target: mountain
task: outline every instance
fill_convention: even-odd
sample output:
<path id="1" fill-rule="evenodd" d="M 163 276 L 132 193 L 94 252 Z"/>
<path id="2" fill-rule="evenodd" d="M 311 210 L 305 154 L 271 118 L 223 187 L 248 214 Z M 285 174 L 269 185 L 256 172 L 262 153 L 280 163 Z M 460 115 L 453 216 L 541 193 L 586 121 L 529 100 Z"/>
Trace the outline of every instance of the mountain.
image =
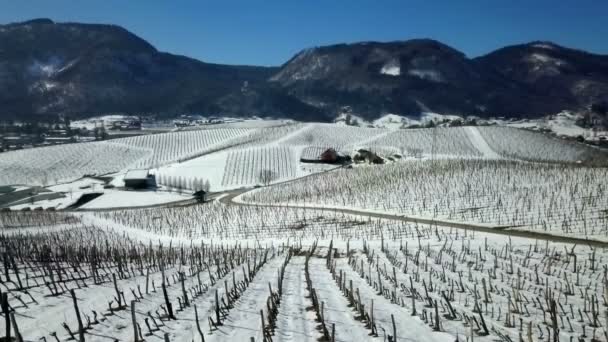
<path id="1" fill-rule="evenodd" d="M 374 42 L 335 45 L 304 50 L 282 66 L 270 81 L 281 85 L 288 93 L 304 102 L 333 113 L 338 113 L 346 107 L 355 114 L 369 120 L 379 117 L 381 113 L 415 114 L 425 112 L 481 116 L 534 117 L 556 113 L 562 110 L 581 110 L 596 102 L 608 101 L 608 71 L 606 67 L 608 56 L 595 55 L 558 46 L 554 44 L 538 42 L 504 48 L 488 55 L 472 59 L 451 47 L 433 40 L 421 39 L 401 42 L 380 43 Z"/>
<path id="2" fill-rule="evenodd" d="M 532 43 L 506 47 L 474 60 L 479 64 L 491 68 L 507 79 L 512 80 L 519 89 L 520 98 L 507 97 L 500 94 L 495 94 L 505 108 L 512 107 L 504 113 L 520 112 L 526 114 L 548 113 L 553 114 L 565 109 L 574 111 L 589 107 L 594 104 L 608 101 L 608 56 L 597 55 L 578 50 L 566 48 L 550 42 L 532 42 Z"/>
<path id="3" fill-rule="evenodd" d="M 304 102 L 331 112 L 338 113 L 345 108 L 366 119 L 377 118 L 379 113 L 415 114 L 424 111 L 470 113 L 478 112 L 479 99 L 483 90 L 492 80 L 462 53 L 437 41 L 427 40 L 411 40 L 406 42 L 380 43 L 375 42 L 337 45 L 304 50 L 289 61 L 269 80 L 281 85 L 289 93 Z M 504 88 L 503 83 L 494 82 L 493 86 Z"/>
<path id="4" fill-rule="evenodd" d="M 67 114 L 72 117 L 89 116 L 112 112 L 170 115 L 186 113 L 219 114 L 227 116 L 262 116 L 287 117 L 304 121 L 330 121 L 340 114 L 350 113 L 371 121 L 386 114 L 415 115 L 421 112 L 482 116 L 537 117 L 565 110 L 580 111 L 608 99 L 608 56 L 596 55 L 546 42 L 535 42 L 503 48 L 481 57 L 469 58 L 461 52 L 438 41 L 423 39 L 382 43 L 369 42 L 318 47 L 304 50 L 279 67 L 232 66 L 206 63 L 186 57 L 160 52 L 144 40 L 118 26 L 74 23 L 56 23 L 46 18 L 0 26 L 0 118 L 53 114 Z"/>
<path id="5" fill-rule="evenodd" d="M 114 112 L 141 113 L 174 113 L 198 111 L 208 113 L 216 113 L 221 110 L 216 103 L 222 97 L 239 90 L 245 85 L 254 86 L 258 83 L 262 83 L 275 72 L 274 68 L 243 66 L 230 66 L 204 63 L 190 58 L 159 52 L 150 44 L 119 26 L 70 23 L 57 24 L 46 18 L 26 22 L 0 26 L 0 114 L 6 117 L 39 114 L 67 113 L 75 116 Z"/>

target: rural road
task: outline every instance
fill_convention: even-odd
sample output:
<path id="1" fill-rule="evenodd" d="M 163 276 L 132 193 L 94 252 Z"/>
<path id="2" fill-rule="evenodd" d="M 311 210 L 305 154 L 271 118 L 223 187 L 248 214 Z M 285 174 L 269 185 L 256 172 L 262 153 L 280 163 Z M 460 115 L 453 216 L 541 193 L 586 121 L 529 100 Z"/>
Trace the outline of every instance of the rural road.
<path id="1" fill-rule="evenodd" d="M 405 215 L 371 212 L 363 210 L 334 208 L 319 208 L 291 205 L 290 208 L 297 208 L 310 209 L 319 211 L 334 212 L 360 216 L 414 223 L 428 224 L 437 226 L 461 229 L 506 236 L 529 238 L 560 243 L 566 243 L 588 245 L 595 247 L 608 248 L 608 242 L 605 242 L 575 237 L 567 237 L 559 236 L 538 232 L 534 232 L 519 230 L 514 230 L 508 229 L 514 227 L 498 226 L 494 227 L 470 223 L 447 221 L 439 219 L 430 219 L 406 216 Z M 244 189 L 231 192 L 222 197 L 218 197 L 220 202 L 229 205 L 267 207 L 279 207 L 280 205 L 249 203 L 235 202 L 233 199 L 253 189 Z"/>

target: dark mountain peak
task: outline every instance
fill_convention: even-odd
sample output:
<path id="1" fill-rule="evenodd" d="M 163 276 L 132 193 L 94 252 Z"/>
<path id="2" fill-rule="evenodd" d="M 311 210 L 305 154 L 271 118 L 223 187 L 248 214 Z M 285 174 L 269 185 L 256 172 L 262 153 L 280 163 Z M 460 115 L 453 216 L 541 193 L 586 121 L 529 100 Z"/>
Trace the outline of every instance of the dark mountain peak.
<path id="1" fill-rule="evenodd" d="M 55 24 L 54 21 L 48 18 L 35 18 L 37 19 L 33 19 L 26 21 L 18 23 L 13 23 L 12 25 L 16 26 L 23 25 L 50 25 Z"/>
<path id="2" fill-rule="evenodd" d="M 380 42 L 361 42 L 346 44 L 338 44 L 320 47 L 316 47 L 303 50 L 283 65 L 281 71 L 272 77 L 271 81 L 287 85 L 314 80 L 332 79 L 337 82 L 339 78 L 348 79 L 357 78 L 360 82 L 375 82 L 367 78 L 375 79 L 385 77 L 410 77 L 435 82 L 449 81 L 455 72 L 459 73 L 464 70 L 467 58 L 463 53 L 447 45 L 432 39 L 415 39 L 404 41 Z M 452 68 L 451 64 L 460 64 L 458 68 Z"/>
<path id="3" fill-rule="evenodd" d="M 96 115 L 101 113 L 114 112 L 140 113 L 195 112 L 216 114 L 219 110 L 217 103 L 221 97 L 240 91 L 245 83 L 252 87 L 266 80 L 275 69 L 270 68 L 229 66 L 208 64 L 190 58 L 158 52 L 151 44 L 120 26 L 102 24 L 56 23 L 43 18 L 30 21 L 0 26 L 0 112 L 13 117 L 20 117 L 39 114 L 65 113 L 74 116 Z"/>
<path id="4" fill-rule="evenodd" d="M 412 40 L 381 42 L 377 41 L 371 41 L 348 43 L 336 44 L 310 48 L 303 50 L 294 57 L 306 55 L 309 56 L 314 54 L 337 55 L 343 54 L 360 55 L 373 55 L 375 53 L 381 53 L 393 55 L 395 57 L 414 57 L 417 55 L 430 55 L 434 54 L 443 55 L 452 55 L 461 58 L 466 58 L 463 53 L 447 45 L 432 39 L 410 39 Z"/>
<path id="5" fill-rule="evenodd" d="M 522 112 L 539 114 L 550 114 L 565 110 L 581 110 L 598 101 L 605 101 L 608 97 L 608 57 L 562 46 L 551 42 L 536 41 L 528 43 L 504 47 L 489 54 L 475 59 L 477 63 L 497 72 L 505 79 L 512 80 L 523 93 L 527 88 L 527 108 L 521 108 Z"/>
<path id="6" fill-rule="evenodd" d="M 0 46 L 11 46 L 16 56 L 23 57 L 23 53 L 31 53 L 33 58 L 56 54 L 60 55 L 73 52 L 89 52 L 102 49 L 139 51 L 155 52 L 156 50 L 152 45 L 125 29 L 117 25 L 99 24 L 65 23 L 56 23 L 49 19 L 36 19 L 28 21 L 4 25 L 0 25 Z"/>
<path id="7" fill-rule="evenodd" d="M 540 54 L 548 56 L 553 56 L 569 60 L 575 62 L 580 59 L 584 64 L 590 61 L 599 61 L 608 59 L 608 55 L 595 54 L 582 50 L 564 46 L 548 41 L 535 41 L 527 43 L 507 46 L 496 50 L 486 55 L 475 58 L 481 60 L 485 60 L 495 58 L 506 58 L 515 59 L 533 54 Z"/>
<path id="8" fill-rule="evenodd" d="M 468 115 L 538 116 L 558 112 L 566 109 L 577 110 L 608 96 L 608 61 L 606 56 L 595 55 L 561 46 L 552 42 L 538 41 L 505 47 L 482 57 L 471 59 L 461 52 L 447 45 L 433 39 L 414 39 L 405 41 L 383 42 L 365 42 L 324 46 L 303 50 L 286 63 L 270 80 L 287 89 L 289 93 L 306 103 L 338 115 L 346 106 L 356 114 L 370 119 L 386 113 L 415 114 L 421 111 L 430 111 Z"/>

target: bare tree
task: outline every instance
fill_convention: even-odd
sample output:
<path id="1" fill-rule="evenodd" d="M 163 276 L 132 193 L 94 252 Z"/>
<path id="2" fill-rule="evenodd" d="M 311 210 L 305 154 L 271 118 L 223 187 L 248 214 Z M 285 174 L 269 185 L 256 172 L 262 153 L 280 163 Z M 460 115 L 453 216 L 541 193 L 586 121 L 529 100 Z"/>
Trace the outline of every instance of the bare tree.
<path id="1" fill-rule="evenodd" d="M 210 184 L 209 180 L 205 180 L 203 187 L 203 190 L 207 193 L 209 192 L 211 187 Z"/>
<path id="2" fill-rule="evenodd" d="M 36 200 L 36 197 L 38 193 L 38 189 L 34 187 L 34 188 L 31 189 L 30 196 L 30 204 L 34 204 Z"/>
<path id="3" fill-rule="evenodd" d="M 194 181 L 194 191 L 197 192 L 203 190 L 203 180 L 200 178 L 196 178 Z"/>
<path id="4" fill-rule="evenodd" d="M 265 186 L 267 186 L 274 180 L 275 176 L 274 172 L 270 171 L 272 170 L 262 169 L 264 170 L 261 170 L 258 177 L 260 182 Z"/>

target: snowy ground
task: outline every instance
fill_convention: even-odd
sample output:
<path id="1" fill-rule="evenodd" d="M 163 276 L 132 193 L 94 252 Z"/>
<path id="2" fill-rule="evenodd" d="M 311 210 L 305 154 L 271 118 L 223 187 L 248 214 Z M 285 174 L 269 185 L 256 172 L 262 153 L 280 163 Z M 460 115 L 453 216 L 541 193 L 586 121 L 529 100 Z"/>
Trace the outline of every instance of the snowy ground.
<path id="1" fill-rule="evenodd" d="M 70 333 L 62 326 L 63 322 L 77 335 L 78 325 L 69 290 L 74 290 L 88 340 L 131 340 L 134 336 L 131 309 L 146 341 L 163 341 L 165 334 L 172 342 L 200 341 L 195 312 L 205 341 L 262 341 L 265 333 L 277 341 L 316 341 L 323 337 L 323 326 L 334 332 L 336 341 L 384 341 L 397 334 L 397 341 L 448 341 L 474 339 L 478 341 L 516 340 L 521 330 L 535 340 L 553 333 L 543 300 L 546 287 L 551 288 L 555 300 L 565 308 L 557 312 L 559 321 L 564 320 L 565 328 L 559 330 L 560 340 L 581 336 L 585 325 L 597 324 L 596 335 L 603 337 L 605 313 L 599 310 L 595 323 L 591 308 L 586 316 L 582 311 L 592 297 L 603 295 L 602 266 L 608 257 L 606 250 L 520 238 L 505 239 L 491 234 L 472 233 L 456 229 L 444 229 L 425 225 L 399 224 L 385 220 L 365 223 L 370 229 L 357 238 L 345 239 L 336 235 L 321 237 L 319 228 L 337 224 L 329 217 L 313 220 L 314 213 L 308 211 L 310 229 L 300 238 L 269 239 L 261 225 L 277 224 L 280 217 L 263 222 L 260 217 L 250 217 L 247 229 L 258 233 L 257 238 L 236 240 L 158 236 L 108 220 L 97 219 L 89 213 L 78 214 L 84 219 L 47 231 L 29 228 L 36 220 L 21 228 L 12 227 L 9 242 L 24 238 L 15 232 L 29 232 L 27 239 L 40 244 L 51 239 L 59 243 L 48 251 L 58 259 L 50 264 L 38 260 L 33 245 L 20 246 L 27 264 L 19 262 L 19 271 L 0 272 L 2 292 L 7 293 L 24 340 L 54 339 L 55 334 L 60 341 L 70 340 Z M 87 253 L 96 253 L 99 263 L 85 261 L 75 263 L 61 251 L 68 246 Z M 174 319 L 167 317 L 167 306 L 161 286 L 166 285 L 168 302 L 172 304 Z M 163 215 L 164 224 L 172 227 L 180 215 Z M 307 276 L 318 301 L 315 308 L 307 282 Z M 357 230 L 360 224 L 352 222 L 340 230 Z M 42 221 L 60 213 L 37 213 Z M 130 253 L 128 258 L 115 258 L 108 247 L 116 253 Z M 218 326 L 215 294 L 220 298 Z M 121 293 L 123 307 L 118 307 L 117 290 Z M 13 224 L 26 213 L 14 213 Z M 279 303 L 273 314 L 271 300 Z M 482 316 L 487 330 L 480 323 Z"/>
<path id="2" fill-rule="evenodd" d="M 600 137 L 608 137 L 608 131 L 596 130 L 580 127 L 575 123 L 583 116 L 566 111 L 565 111 L 539 119 L 506 122 L 502 121 L 498 123 L 506 126 L 536 130 L 546 130 L 552 132 L 556 135 L 565 137 L 574 138 L 581 136 L 587 140 L 591 141 Z"/>
<path id="3" fill-rule="evenodd" d="M 103 195 L 87 203 L 80 207 L 82 209 L 101 209 L 114 208 L 137 207 L 152 206 L 150 205 L 164 204 L 192 199 L 192 196 L 177 193 L 160 191 L 132 191 L 106 190 Z"/>
<path id="4" fill-rule="evenodd" d="M 129 191 L 103 188 L 103 181 L 88 177 L 65 183 L 51 180 L 48 190 L 65 193 L 64 198 L 33 205 L 63 207 L 84 193 L 105 193 L 82 207 L 88 211 L 22 211 L 0 212 L 1 251 L 0 290 L 4 292 L 25 341 L 77 341 L 79 329 L 70 290 L 74 290 L 87 341 L 251 341 L 328 341 L 334 333 L 336 341 L 525 341 L 572 340 L 606 340 L 606 244 L 557 243 L 550 239 L 507 236 L 512 228 L 607 241 L 608 232 L 606 168 L 528 162 L 542 160 L 573 163 L 596 152 L 528 131 L 497 127 L 472 127 L 394 130 L 406 121 L 391 115 L 381 122 L 392 129 L 346 127 L 330 124 L 297 124 L 264 126 L 259 122 L 136 138 L 117 143 L 125 160 L 119 160 L 106 145 L 99 161 L 92 153 L 82 162 L 71 148 L 51 149 L 53 156 L 31 153 L 18 169 L 13 167 L 18 155 L 4 161 L 5 170 L 16 173 L 2 179 L 21 179 L 34 174 L 43 183 L 39 168 L 53 167 L 51 175 L 74 180 L 81 170 L 111 170 L 111 184 L 120 187 L 126 166 L 136 162 L 151 166 L 162 189 L 187 189 L 208 180 L 213 191 L 256 185 L 261 169 L 277 175 L 269 183 L 288 182 L 258 189 L 239 199 L 268 206 L 238 206 L 225 201 L 175 207 L 167 204 L 191 199 L 190 195 L 164 191 Z M 365 164 L 326 173 L 328 165 L 299 163 L 303 149 L 309 147 L 351 149 L 369 147 L 383 155 L 404 154 L 386 165 Z M 500 234 L 402 220 L 368 216 L 364 211 L 396 213 L 500 229 Z M 322 211 L 314 208 L 360 208 L 361 212 Z M 52 158 L 65 155 L 67 171 Z M 4 332 L 5 320 L 0 318 L 0 331 Z"/>

